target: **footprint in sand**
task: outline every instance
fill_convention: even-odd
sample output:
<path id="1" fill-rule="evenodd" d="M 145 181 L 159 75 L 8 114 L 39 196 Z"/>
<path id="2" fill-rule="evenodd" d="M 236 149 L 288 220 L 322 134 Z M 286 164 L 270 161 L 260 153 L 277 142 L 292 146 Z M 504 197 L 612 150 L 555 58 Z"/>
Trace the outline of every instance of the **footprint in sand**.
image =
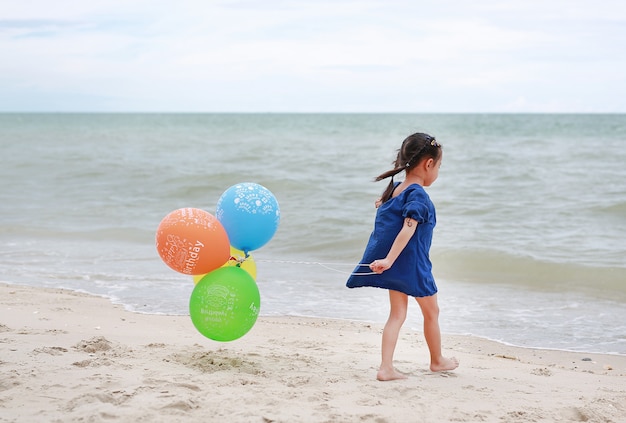
<path id="1" fill-rule="evenodd" d="M 35 354 L 39 354 L 43 353 L 56 356 L 63 355 L 61 354 L 65 353 L 69 351 L 65 348 L 63 347 L 44 347 L 40 348 L 37 348 L 33 350 L 34 355 Z"/>
<path id="2" fill-rule="evenodd" d="M 74 346 L 75 349 L 88 353 L 93 353 L 111 350 L 112 346 L 111 342 L 101 336 L 99 337 L 94 337 L 87 341 L 83 340 Z"/>
<path id="3" fill-rule="evenodd" d="M 541 376 L 552 376 L 553 373 L 547 368 L 537 368 L 535 369 L 534 369 L 530 372 L 534 375 Z"/>

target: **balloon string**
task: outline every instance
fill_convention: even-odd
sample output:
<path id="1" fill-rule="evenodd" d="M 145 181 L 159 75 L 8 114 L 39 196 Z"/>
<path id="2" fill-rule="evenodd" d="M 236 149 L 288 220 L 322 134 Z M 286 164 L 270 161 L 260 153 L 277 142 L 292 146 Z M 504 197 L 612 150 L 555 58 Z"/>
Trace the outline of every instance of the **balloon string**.
<path id="1" fill-rule="evenodd" d="M 323 267 L 329 270 L 348 275 L 353 276 L 361 276 L 378 274 L 375 272 L 347 272 L 331 267 L 332 266 L 341 266 L 343 265 L 348 266 L 369 267 L 370 263 L 359 263 L 355 265 L 351 263 L 324 263 L 320 262 L 298 261 L 276 260 L 255 260 L 258 262 L 272 263 L 291 264 L 316 265 Z"/>

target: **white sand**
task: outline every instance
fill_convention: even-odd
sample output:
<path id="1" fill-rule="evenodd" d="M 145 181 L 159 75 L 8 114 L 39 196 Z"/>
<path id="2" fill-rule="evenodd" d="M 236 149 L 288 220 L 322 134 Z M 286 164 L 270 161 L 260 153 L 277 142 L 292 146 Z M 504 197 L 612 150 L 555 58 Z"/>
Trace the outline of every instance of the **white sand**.
<path id="1" fill-rule="evenodd" d="M 288 317 L 262 317 L 245 337 L 230 343 L 217 343 L 198 334 L 189 317 L 132 314 L 102 298 L 65 291 L 0 284 L 0 422 L 399 422 L 626 422 L 626 356 L 617 356 L 515 348 L 467 336 L 443 336 L 445 353 L 459 358 L 462 366 L 453 373 L 434 374 L 428 371 L 428 353 L 421 334 L 404 329 L 396 352 L 398 369 L 411 375 L 406 381 L 379 382 L 375 380 L 379 357 L 381 326 L 358 322 Z"/>

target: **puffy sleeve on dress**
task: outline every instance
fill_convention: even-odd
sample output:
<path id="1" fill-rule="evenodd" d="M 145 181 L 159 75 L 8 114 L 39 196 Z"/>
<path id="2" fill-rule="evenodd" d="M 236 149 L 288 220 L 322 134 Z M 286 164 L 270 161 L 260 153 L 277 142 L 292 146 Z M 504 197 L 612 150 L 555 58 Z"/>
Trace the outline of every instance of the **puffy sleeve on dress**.
<path id="1" fill-rule="evenodd" d="M 411 218 L 415 220 L 420 224 L 431 220 L 429 203 L 429 199 L 422 193 L 416 190 L 409 195 L 402 210 L 402 216 L 405 218 Z"/>

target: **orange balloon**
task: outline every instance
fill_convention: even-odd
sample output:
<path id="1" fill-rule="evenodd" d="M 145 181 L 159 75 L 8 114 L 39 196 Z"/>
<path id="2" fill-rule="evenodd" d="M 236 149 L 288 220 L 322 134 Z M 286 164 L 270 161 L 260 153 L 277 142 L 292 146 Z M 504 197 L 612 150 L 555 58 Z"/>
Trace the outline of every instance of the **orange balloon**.
<path id="1" fill-rule="evenodd" d="M 230 259 L 230 245 L 227 233 L 219 220 L 209 213 L 203 210 L 195 208 L 182 208 L 171 212 L 165 216 L 158 226 L 156 234 L 156 248 L 160 257 L 169 267 L 178 272 L 191 275 L 206 274 L 220 267 Z"/>

